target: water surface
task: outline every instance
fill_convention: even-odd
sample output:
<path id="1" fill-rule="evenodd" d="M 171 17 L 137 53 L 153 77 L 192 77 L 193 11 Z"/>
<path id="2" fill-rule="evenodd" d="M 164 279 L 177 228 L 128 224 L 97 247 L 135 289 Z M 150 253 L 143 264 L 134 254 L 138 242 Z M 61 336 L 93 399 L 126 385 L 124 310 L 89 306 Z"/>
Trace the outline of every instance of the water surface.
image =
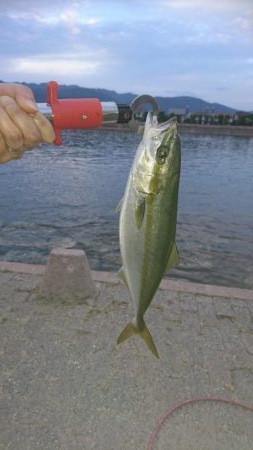
<path id="1" fill-rule="evenodd" d="M 118 271 L 120 260 L 118 234 L 118 214 L 114 211 L 123 194 L 127 178 L 140 136 L 126 132 L 104 131 L 68 131 L 63 134 L 64 144 L 60 147 L 43 145 L 25 155 L 23 159 L 0 166 L 0 259 L 30 263 L 44 263 L 52 247 L 60 245 L 85 249 L 93 269 Z M 169 276 L 199 282 L 249 288 L 253 288 L 253 138 L 210 136 L 196 136 L 183 134 L 182 139 L 182 166 L 179 201 L 177 240 L 181 263 L 179 267 L 171 272 Z"/>

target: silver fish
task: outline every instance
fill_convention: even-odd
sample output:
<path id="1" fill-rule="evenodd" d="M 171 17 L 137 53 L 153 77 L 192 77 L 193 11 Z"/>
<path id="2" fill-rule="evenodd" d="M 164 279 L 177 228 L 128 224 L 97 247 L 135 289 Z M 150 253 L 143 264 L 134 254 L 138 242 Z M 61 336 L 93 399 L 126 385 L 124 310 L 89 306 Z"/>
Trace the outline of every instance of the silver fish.
<path id="1" fill-rule="evenodd" d="M 120 248 L 123 265 L 119 272 L 119 276 L 125 282 L 134 305 L 134 316 L 132 321 L 126 326 L 117 339 L 118 344 L 124 341 L 134 334 L 138 334 L 142 337 L 153 354 L 158 358 L 158 353 L 150 333 L 144 321 L 144 315 L 152 300 L 166 271 L 178 265 L 179 259 L 175 241 L 179 182 L 180 177 L 181 149 L 178 127 L 176 120 L 171 120 L 158 125 L 155 117 L 152 113 L 148 113 L 143 136 L 136 153 L 127 183 L 123 199 L 119 204 L 120 214 L 119 226 Z"/>

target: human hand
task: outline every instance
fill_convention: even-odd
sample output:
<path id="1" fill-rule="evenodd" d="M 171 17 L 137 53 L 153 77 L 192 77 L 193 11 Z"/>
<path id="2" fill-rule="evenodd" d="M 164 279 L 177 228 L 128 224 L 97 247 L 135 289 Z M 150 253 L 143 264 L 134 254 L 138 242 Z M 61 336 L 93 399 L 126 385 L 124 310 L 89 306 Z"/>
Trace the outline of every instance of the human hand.
<path id="1" fill-rule="evenodd" d="M 55 138 L 54 130 L 51 124 L 44 115 L 39 112 L 32 92 L 27 86 L 11 83 L 0 83 L 0 163 L 5 163 L 14 159 L 18 159 L 23 155 L 24 151 L 32 149 L 42 142 L 52 143 Z"/>

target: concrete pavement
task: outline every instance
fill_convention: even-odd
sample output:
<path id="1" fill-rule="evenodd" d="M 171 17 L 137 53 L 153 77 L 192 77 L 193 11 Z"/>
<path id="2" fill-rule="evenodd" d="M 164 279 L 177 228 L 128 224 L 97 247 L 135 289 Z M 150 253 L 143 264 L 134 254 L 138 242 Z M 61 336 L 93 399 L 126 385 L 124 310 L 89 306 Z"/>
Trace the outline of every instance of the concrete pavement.
<path id="1" fill-rule="evenodd" d="M 0 450 L 146 450 L 151 433 L 158 419 L 175 403 L 187 398 L 198 396 L 220 396 L 253 404 L 253 291 L 215 287 L 172 281 L 164 281 L 146 315 L 146 320 L 159 352 L 160 360 L 155 359 L 137 335 L 120 346 L 115 345 L 117 337 L 131 316 L 131 307 L 126 289 L 113 274 L 92 272 L 96 290 L 95 297 L 76 304 L 47 302 L 41 295 L 40 287 L 45 267 L 1 262 L 0 267 L 0 355 L 1 381 Z M 154 450 L 253 450 L 253 413 L 234 406 L 214 402 L 189 405 L 176 412 L 163 426 L 154 445 Z"/>

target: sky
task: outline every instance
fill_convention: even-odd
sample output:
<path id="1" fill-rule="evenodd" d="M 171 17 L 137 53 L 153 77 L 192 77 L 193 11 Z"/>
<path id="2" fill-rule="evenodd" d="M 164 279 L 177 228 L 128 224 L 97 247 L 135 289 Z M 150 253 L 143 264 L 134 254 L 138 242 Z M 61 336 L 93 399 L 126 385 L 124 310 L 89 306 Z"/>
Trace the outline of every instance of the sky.
<path id="1" fill-rule="evenodd" d="M 75 1 L 57 0 L 0 0 L 0 79 L 9 82 L 46 82 L 54 79 L 60 84 L 74 84 L 86 87 L 104 88 L 121 92 L 132 92 L 136 94 L 147 94 L 166 97 L 188 95 L 203 99 L 210 102 L 218 102 L 239 110 L 253 111 L 253 0 L 92 0 Z"/>

